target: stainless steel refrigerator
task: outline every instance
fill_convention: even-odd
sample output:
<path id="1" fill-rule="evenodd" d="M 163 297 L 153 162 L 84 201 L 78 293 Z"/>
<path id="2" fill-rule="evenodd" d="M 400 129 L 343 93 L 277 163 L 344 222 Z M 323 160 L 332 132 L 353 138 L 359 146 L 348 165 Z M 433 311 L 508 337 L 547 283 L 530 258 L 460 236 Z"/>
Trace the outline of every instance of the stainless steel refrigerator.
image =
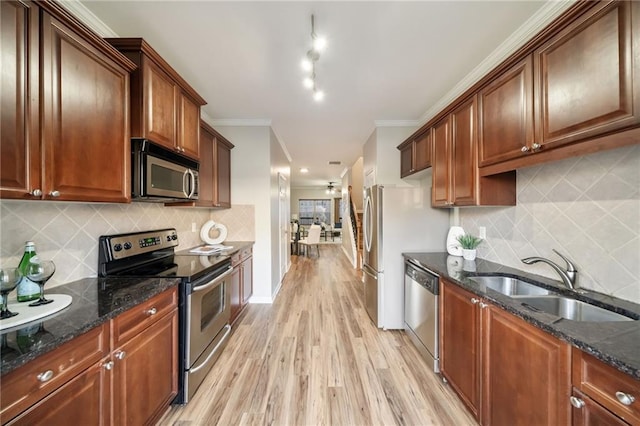
<path id="1" fill-rule="evenodd" d="M 365 189 L 363 221 L 363 273 L 365 304 L 369 315 L 377 327 L 387 329 L 404 329 L 404 287 L 403 252 L 429 252 L 446 251 L 446 237 L 449 226 L 449 216 L 448 209 L 432 209 L 431 204 L 431 180 L 423 182 L 424 187 L 393 187 L 377 185 Z"/>

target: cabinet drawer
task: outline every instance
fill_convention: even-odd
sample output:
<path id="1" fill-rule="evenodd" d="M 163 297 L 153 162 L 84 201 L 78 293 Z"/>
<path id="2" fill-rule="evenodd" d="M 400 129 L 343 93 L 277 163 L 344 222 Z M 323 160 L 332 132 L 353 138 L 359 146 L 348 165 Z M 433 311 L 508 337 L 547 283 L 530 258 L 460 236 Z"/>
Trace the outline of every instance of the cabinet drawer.
<path id="1" fill-rule="evenodd" d="M 5 421 L 14 417 L 71 379 L 75 376 L 107 355 L 109 351 L 108 324 L 104 324 L 64 344 L 55 350 L 36 359 L 2 378 L 1 407 L 0 417 Z"/>
<path id="2" fill-rule="evenodd" d="M 112 322 L 112 333 L 114 345 L 116 345 L 131 338 L 154 323 L 177 306 L 177 288 L 172 288 L 142 303 L 117 317 Z"/>
<path id="3" fill-rule="evenodd" d="M 632 424 L 640 424 L 640 382 L 578 349 L 573 348 L 573 385 L 582 392 L 626 421 Z M 633 401 L 627 400 L 627 405 L 618 399 L 625 399 L 625 394 L 632 397 Z"/>

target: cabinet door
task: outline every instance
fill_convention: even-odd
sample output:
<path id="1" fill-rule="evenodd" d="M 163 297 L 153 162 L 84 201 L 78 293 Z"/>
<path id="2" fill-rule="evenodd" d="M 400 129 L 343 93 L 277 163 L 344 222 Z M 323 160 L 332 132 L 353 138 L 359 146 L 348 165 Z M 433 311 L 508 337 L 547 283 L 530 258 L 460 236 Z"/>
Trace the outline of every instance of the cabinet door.
<path id="1" fill-rule="evenodd" d="M 482 323 L 483 370 L 482 374 L 483 392 L 482 424 L 491 425 L 521 424 L 534 425 L 564 425 L 570 423 L 570 407 L 568 403 L 571 390 L 570 357 L 570 349 L 569 345 L 501 309 L 488 305 L 481 310 L 483 318 Z"/>
<path id="2" fill-rule="evenodd" d="M 428 131 L 416 138 L 413 144 L 414 148 L 414 172 L 420 171 L 427 168 L 431 166 L 431 133 L 432 132 Z"/>
<path id="3" fill-rule="evenodd" d="M 179 91 L 172 79 L 149 59 L 143 57 L 142 63 L 144 76 L 143 79 L 145 85 L 144 92 L 144 112 L 145 124 L 143 137 L 147 138 L 170 149 L 178 151 L 176 141 L 176 127 L 177 117 L 176 108 L 177 102 L 176 97 Z"/>
<path id="4" fill-rule="evenodd" d="M 233 270 L 230 276 L 230 295 L 231 299 L 230 304 L 230 323 L 233 323 L 238 315 L 242 306 L 242 293 L 242 283 L 241 272 L 242 266 L 238 264 Z"/>
<path id="5" fill-rule="evenodd" d="M 400 174 L 401 178 L 405 177 L 413 173 L 413 152 L 414 142 L 406 146 L 400 150 Z"/>
<path id="6" fill-rule="evenodd" d="M 534 141 L 533 122 L 533 63 L 532 56 L 530 55 L 501 75 L 480 91 L 479 96 L 479 165 L 483 166 L 522 156 L 529 152 Z"/>
<path id="7" fill-rule="evenodd" d="M 54 392 L 37 403 L 24 413 L 8 424 L 13 425 L 64 425 L 68 424 L 85 425 L 110 425 L 110 384 L 111 376 L 104 366 L 104 361 L 95 364 Z"/>
<path id="8" fill-rule="evenodd" d="M 204 127 L 200 127 L 200 145 L 199 149 L 200 153 L 199 170 L 199 192 L 196 205 L 210 207 L 214 205 L 214 186 L 216 182 L 214 171 L 215 151 L 215 136 Z"/>
<path id="9" fill-rule="evenodd" d="M 178 136 L 177 145 L 183 154 L 198 160 L 200 156 L 199 147 L 200 110 L 200 107 L 184 93 L 180 92 L 178 100 L 179 107 L 178 110 Z"/>
<path id="10" fill-rule="evenodd" d="M 537 123 L 537 134 L 543 149 L 595 136 L 636 124 L 640 121 L 640 98 L 638 90 L 640 71 L 640 61 L 634 57 L 633 46 L 637 26 L 632 24 L 632 8 L 638 8 L 637 2 L 616 1 L 600 3 L 534 52 L 535 67 Z"/>
<path id="11" fill-rule="evenodd" d="M 477 307 L 478 297 L 454 285 L 441 280 L 441 284 L 440 361 L 441 372 L 465 404 L 477 418 L 479 417 L 480 403 L 480 329 L 479 316 Z"/>
<path id="12" fill-rule="evenodd" d="M 585 395 L 574 389 L 573 392 L 573 396 L 583 402 L 582 408 L 572 407 L 572 426 L 601 426 L 605 425 L 612 426 L 627 426 L 628 424 L 613 414 Z"/>
<path id="13" fill-rule="evenodd" d="M 177 308 L 143 331 L 139 333 L 117 348 L 112 354 L 114 362 L 113 372 L 114 376 L 113 398 L 114 408 L 114 424 L 123 425 L 134 425 L 151 424 L 161 416 L 177 394 L 178 364 L 178 319 Z"/>
<path id="14" fill-rule="evenodd" d="M 458 108 L 451 114 L 452 144 L 451 160 L 452 174 L 451 201 L 456 205 L 473 205 L 477 203 L 477 161 L 476 152 L 477 144 L 476 131 L 477 97 L 473 96 L 471 99 Z"/>
<path id="15" fill-rule="evenodd" d="M 0 85 L 2 89 L 0 128 L 0 196 L 6 198 L 28 199 L 34 198 L 30 193 L 36 189 L 41 189 L 40 174 L 39 103 L 38 65 L 39 61 L 39 8 L 32 3 L 11 2 L 4 1 L 0 3 L 0 62 L 2 66 Z"/>
<path id="16" fill-rule="evenodd" d="M 435 125 L 432 131 L 433 135 L 433 143 L 432 204 L 434 206 L 447 206 L 451 203 L 449 194 L 450 188 L 450 173 L 451 127 L 449 117 L 447 117 Z"/>
<path id="17" fill-rule="evenodd" d="M 217 136 L 215 145 L 216 147 L 215 155 L 216 159 L 216 164 L 214 186 L 214 206 L 217 207 L 231 208 L 231 147 L 223 140 Z"/>
<path id="18" fill-rule="evenodd" d="M 252 267 L 253 264 L 252 257 L 248 257 L 242 264 L 242 304 L 243 306 L 247 304 L 252 295 L 253 285 L 252 287 L 253 282 Z"/>
<path id="19" fill-rule="evenodd" d="M 127 202 L 130 198 L 130 155 L 128 109 L 129 95 L 129 73 L 92 46 L 65 24 L 43 12 L 42 41 L 42 79 L 44 83 L 44 116 L 43 127 L 45 178 L 43 189 L 45 198 L 61 200 L 119 202 Z"/>

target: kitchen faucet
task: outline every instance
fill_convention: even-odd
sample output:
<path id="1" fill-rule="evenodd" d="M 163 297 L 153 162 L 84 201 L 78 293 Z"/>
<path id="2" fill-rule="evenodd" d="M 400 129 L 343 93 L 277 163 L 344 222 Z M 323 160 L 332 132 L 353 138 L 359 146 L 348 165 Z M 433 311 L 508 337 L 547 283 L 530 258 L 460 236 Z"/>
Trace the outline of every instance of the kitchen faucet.
<path id="1" fill-rule="evenodd" d="M 567 270 L 564 269 L 554 262 L 548 259 L 541 257 L 528 257 L 520 260 L 526 264 L 532 264 L 536 263 L 541 262 L 545 263 L 552 267 L 560 276 L 564 284 L 571 290 L 576 290 L 577 288 L 576 282 L 577 274 L 577 270 L 571 261 L 554 249 L 551 249 L 567 263 Z"/>

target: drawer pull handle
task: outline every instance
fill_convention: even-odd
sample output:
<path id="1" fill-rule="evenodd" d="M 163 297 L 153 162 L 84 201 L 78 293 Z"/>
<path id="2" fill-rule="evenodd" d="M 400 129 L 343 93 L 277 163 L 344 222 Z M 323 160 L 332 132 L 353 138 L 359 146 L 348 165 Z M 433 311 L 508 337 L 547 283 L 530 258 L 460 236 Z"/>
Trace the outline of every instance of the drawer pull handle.
<path id="1" fill-rule="evenodd" d="M 157 309 L 154 307 L 153 307 L 145 312 L 147 313 L 147 314 L 151 316 L 156 314 L 157 313 Z"/>
<path id="2" fill-rule="evenodd" d="M 46 371 L 41 373 L 37 375 L 37 379 L 41 382 L 46 382 L 53 378 L 54 374 L 52 370 L 48 370 Z"/>
<path id="3" fill-rule="evenodd" d="M 123 360 L 126 356 L 126 352 L 124 351 L 117 351 L 115 354 L 115 358 L 119 360 Z"/>
<path id="4" fill-rule="evenodd" d="M 574 396 L 571 396 L 570 398 L 570 402 L 572 406 L 579 409 L 585 406 L 585 402 L 581 399 Z"/>
<path id="5" fill-rule="evenodd" d="M 471 298 L 471 303 L 473 304 L 477 304 L 481 301 L 479 299 L 475 298 Z"/>
<path id="6" fill-rule="evenodd" d="M 635 399 L 632 395 L 619 391 L 617 391 L 615 395 L 619 402 L 627 406 L 631 405 L 635 400 Z"/>
<path id="7" fill-rule="evenodd" d="M 112 369 L 114 366 L 114 362 L 112 361 L 108 361 L 103 365 L 106 370 L 112 370 Z"/>

